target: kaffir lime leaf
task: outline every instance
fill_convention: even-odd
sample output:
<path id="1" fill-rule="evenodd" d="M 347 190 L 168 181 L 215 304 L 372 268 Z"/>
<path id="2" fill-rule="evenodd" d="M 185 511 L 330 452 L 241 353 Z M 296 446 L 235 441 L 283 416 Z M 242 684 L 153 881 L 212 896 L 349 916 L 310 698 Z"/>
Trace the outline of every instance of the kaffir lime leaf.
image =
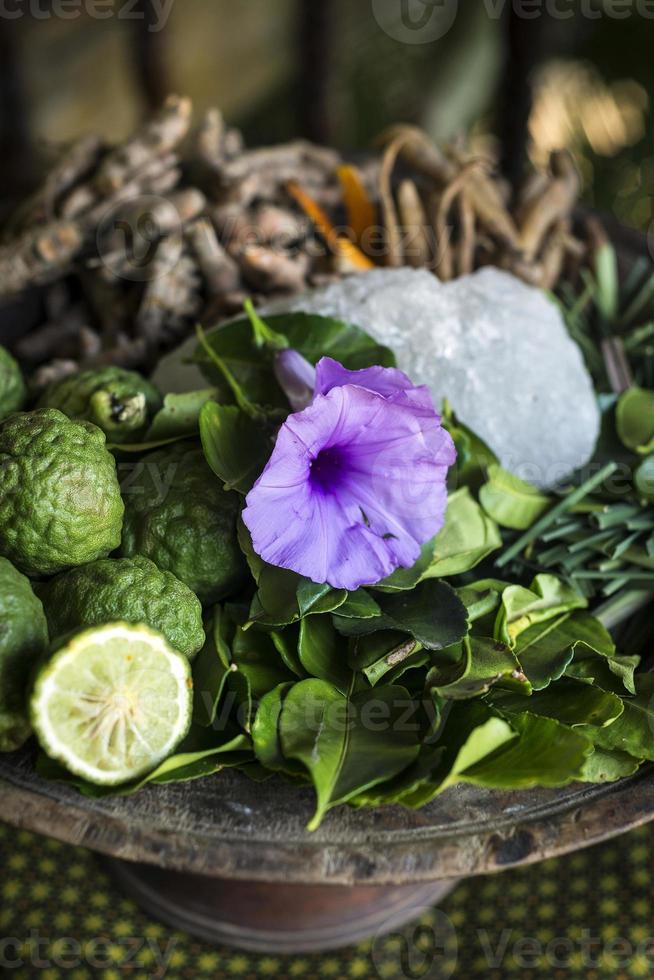
<path id="1" fill-rule="evenodd" d="M 0 419 L 22 408 L 26 397 L 26 388 L 19 365 L 4 347 L 0 346 Z"/>
<path id="2" fill-rule="evenodd" d="M 105 556 L 117 547 L 120 541 L 124 509 L 117 477 L 115 460 L 105 446 L 105 434 L 91 423 L 72 421 L 55 409 L 43 409 L 32 412 L 12 415 L 0 423 L 0 552 L 25 573 L 32 576 L 49 575 Z"/>
<path id="3" fill-rule="evenodd" d="M 26 687 L 29 675 L 34 664 L 47 648 L 48 636 L 46 620 L 41 602 L 35 595 L 28 579 L 23 575 L 6 559 L 0 557 L 0 752 L 12 751 L 20 747 L 31 733 L 26 702 Z"/>
<path id="4" fill-rule="evenodd" d="M 138 777 L 153 769 L 171 753 L 189 731 L 192 707 L 192 681 L 188 660 L 168 645 L 164 637 L 143 626 L 115 623 L 82 632 L 70 639 L 38 673 L 31 697 L 31 720 L 44 751 L 74 773 L 98 785 L 117 785 Z"/>
<path id="5" fill-rule="evenodd" d="M 172 647 L 191 659 L 203 645 L 205 640 L 200 602 L 187 586 L 170 573 L 162 571 L 147 557 L 137 556 L 133 558 L 99 560 L 63 573 L 51 580 L 40 591 L 52 637 L 57 637 L 76 629 L 122 620 L 134 624 L 142 623 L 161 633 Z"/>
<path id="6" fill-rule="evenodd" d="M 151 420 L 162 404 L 161 395 L 155 387 L 138 373 L 113 366 L 82 372 L 65 378 L 49 387 L 40 399 L 39 407 L 57 408 L 70 418 L 92 422 L 105 432 L 109 441 L 116 443 L 136 441 L 143 435 Z"/>
<path id="7" fill-rule="evenodd" d="M 181 443 L 152 453 L 143 458 L 134 476 L 125 487 L 124 496 L 126 508 L 121 551 L 124 556 L 144 555 L 152 559 L 160 568 L 171 572 L 191 589 L 204 604 L 214 603 L 235 589 L 243 578 L 246 568 L 242 553 L 238 545 L 236 528 L 240 499 L 236 493 L 224 491 L 222 484 L 208 466 L 201 449 L 192 444 Z"/>

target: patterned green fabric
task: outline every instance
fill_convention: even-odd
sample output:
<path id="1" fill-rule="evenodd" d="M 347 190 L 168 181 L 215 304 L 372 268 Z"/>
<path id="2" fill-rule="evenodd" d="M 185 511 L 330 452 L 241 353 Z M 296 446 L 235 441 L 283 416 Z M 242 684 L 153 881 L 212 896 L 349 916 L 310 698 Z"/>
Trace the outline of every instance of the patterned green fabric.
<path id="1" fill-rule="evenodd" d="M 625 980 L 654 977 L 654 893 L 651 870 L 652 831 L 646 827 L 605 845 L 532 867 L 463 883 L 437 910 L 425 910 L 419 922 L 394 935 L 328 954 L 295 956 L 254 955 L 196 942 L 149 919 L 118 892 L 88 852 L 0 825 L 0 977 L 30 980 L 156 978 L 171 980 L 254 980 L 270 978 L 313 980 L 500 980 Z"/>

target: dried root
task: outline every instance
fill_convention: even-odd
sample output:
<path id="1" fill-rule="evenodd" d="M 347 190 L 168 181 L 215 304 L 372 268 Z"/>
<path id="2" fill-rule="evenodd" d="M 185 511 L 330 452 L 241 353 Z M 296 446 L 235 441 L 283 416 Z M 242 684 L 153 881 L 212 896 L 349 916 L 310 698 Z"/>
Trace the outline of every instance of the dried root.
<path id="1" fill-rule="evenodd" d="M 378 194 L 385 233 L 387 264 L 393 267 L 404 263 L 430 268 L 444 281 L 470 273 L 481 264 L 494 264 L 541 288 L 552 289 L 566 267 L 587 257 L 587 249 L 572 235 L 570 218 L 580 191 L 580 179 L 572 158 L 567 152 L 552 153 L 548 172 L 531 174 L 521 192 L 515 212 L 509 209 L 510 194 L 504 182 L 493 175 L 489 161 L 471 158 L 460 145 L 450 146 L 442 153 L 416 126 L 398 125 L 383 133 L 381 142 L 385 149 L 378 181 Z M 416 174 L 413 179 L 403 178 L 395 189 L 394 169 L 399 160 Z M 427 254 L 421 230 L 426 225 L 428 232 L 433 238 L 431 254 Z M 400 243 L 407 238 L 419 241 L 419 247 L 410 254 Z"/>
<path id="2" fill-rule="evenodd" d="M 73 186 L 87 177 L 99 160 L 103 147 L 102 140 L 98 136 L 90 135 L 78 140 L 65 150 L 36 193 L 28 200 L 15 217 L 12 227 L 13 231 L 17 233 L 35 224 L 47 223 L 55 220 L 58 205 L 62 197 L 66 195 Z M 75 217 L 61 211 L 61 217 Z"/>
<path id="3" fill-rule="evenodd" d="M 579 175 L 571 156 L 566 152 L 552 153 L 550 161 L 550 176 L 543 181 L 539 191 L 535 190 L 523 204 L 518 216 L 521 250 L 525 259 L 529 261 L 535 258 L 542 246 L 548 231 L 558 222 L 568 217 L 577 200 L 581 187 Z"/>
<path id="4" fill-rule="evenodd" d="M 119 146 L 107 147 L 97 136 L 85 137 L 63 151 L 41 185 L 5 228 L 5 243 L 0 245 L 0 302 L 27 289 L 54 284 L 43 296 L 42 321 L 15 344 L 15 352 L 35 369 L 42 365 L 44 382 L 76 365 L 117 364 L 147 368 L 161 352 L 187 333 L 200 315 L 214 319 L 241 310 L 246 297 L 306 290 L 318 272 L 337 277 L 349 265 L 356 269 L 356 249 L 322 243 L 314 222 L 287 192 L 289 180 L 315 193 L 316 202 L 337 202 L 341 191 L 336 169 L 343 163 L 338 153 L 300 140 L 283 146 L 244 151 L 241 134 L 227 126 L 219 110 L 208 110 L 193 132 L 190 100 L 171 96 L 159 112 Z M 362 268 L 373 264 L 362 256 Z"/>
<path id="5" fill-rule="evenodd" d="M 398 208 L 404 239 L 404 246 L 403 250 L 405 263 L 418 268 L 429 265 L 431 254 L 431 250 L 428 232 L 428 224 L 427 215 L 416 185 L 413 181 L 406 179 L 400 183 L 397 193 Z"/>
<path id="6" fill-rule="evenodd" d="M 80 366 L 77 361 L 69 359 L 54 359 L 48 364 L 41 367 L 32 375 L 31 382 L 31 386 L 36 393 L 43 390 L 50 385 L 59 381 L 68 376 L 77 372 Z"/>
<path id="7" fill-rule="evenodd" d="M 100 194 L 113 194 L 129 183 L 133 178 L 153 161 L 172 152 L 181 142 L 187 134 L 191 123 L 192 105 L 190 100 L 172 96 L 166 102 L 162 110 L 128 141 L 109 154 L 102 163 L 94 177 L 93 184 Z"/>
<path id="8" fill-rule="evenodd" d="M 83 244 L 83 234 L 78 224 L 64 221 L 43 225 L 37 225 L 34 229 L 26 231 L 15 241 L 0 248 L 0 299 L 19 292 L 31 285 L 40 285 L 56 279 L 66 273 Z"/>
<path id="9" fill-rule="evenodd" d="M 0 240 L 0 302 L 37 286 L 42 306 L 40 323 L 14 344 L 15 353 L 37 371 L 37 384 L 44 384 L 84 365 L 114 364 L 148 369 L 161 352 L 187 334 L 200 316 L 205 324 L 239 312 L 246 298 L 263 302 L 267 296 L 302 291 L 379 265 L 425 267 L 446 281 L 490 262 L 542 287 L 553 289 L 563 272 L 577 274 L 593 245 L 573 238 L 570 217 L 581 183 L 569 154 L 553 153 L 548 172 L 531 174 L 512 210 L 507 186 L 494 175 L 491 163 L 471 157 L 461 144 L 440 150 L 418 127 L 394 126 L 381 137 L 382 151 L 355 166 L 344 162 L 337 151 L 299 140 L 279 146 L 245 150 L 240 132 L 228 127 L 217 108 L 207 111 L 193 130 L 190 100 L 171 96 L 159 112 L 119 146 L 109 147 L 96 135 L 80 139 L 62 152 L 38 189 L 9 221 Z"/>
<path id="10" fill-rule="evenodd" d="M 206 219 L 201 219 L 188 226 L 186 233 L 186 237 L 204 278 L 209 296 L 214 297 L 224 293 L 229 293 L 238 289 L 240 284 L 240 278 L 238 266 L 219 241 L 215 230 L 210 221 Z"/>
<path id="11" fill-rule="evenodd" d="M 245 247 L 239 257 L 239 263 L 244 280 L 254 288 L 265 293 L 290 292 L 299 292 L 306 281 L 307 267 L 307 258 L 303 255 L 294 258 L 269 248 L 254 245 Z"/>
<path id="12" fill-rule="evenodd" d="M 144 339 L 149 349 L 158 349 L 165 340 L 178 337 L 186 319 L 192 318 L 199 312 L 201 305 L 199 294 L 199 274 L 194 260 L 184 252 L 182 233 L 177 233 L 161 240 L 149 270 L 148 280 L 141 305 L 136 316 L 135 325 L 136 336 Z"/>

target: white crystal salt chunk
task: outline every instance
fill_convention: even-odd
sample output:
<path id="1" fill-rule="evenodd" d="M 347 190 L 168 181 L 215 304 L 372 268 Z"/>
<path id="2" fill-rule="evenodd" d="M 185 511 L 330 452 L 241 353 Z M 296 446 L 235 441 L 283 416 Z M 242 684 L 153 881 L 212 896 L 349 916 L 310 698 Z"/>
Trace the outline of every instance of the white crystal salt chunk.
<path id="1" fill-rule="evenodd" d="M 395 351 L 399 367 L 416 383 L 429 385 L 438 408 L 446 397 L 459 417 L 487 443 L 507 469 L 541 488 L 550 486 L 590 460 L 599 433 L 600 415 L 592 383 L 579 349 L 568 334 L 560 312 L 541 290 L 527 285 L 510 274 L 488 266 L 471 275 L 443 284 L 428 271 L 411 269 L 377 270 L 344 279 L 320 290 L 268 305 L 264 311 L 302 310 L 335 317 L 355 324 Z M 195 369 L 180 366 L 179 354 L 163 360 L 154 378 L 166 390 L 186 390 L 203 385 Z M 182 351 L 193 350 L 195 340 Z"/>

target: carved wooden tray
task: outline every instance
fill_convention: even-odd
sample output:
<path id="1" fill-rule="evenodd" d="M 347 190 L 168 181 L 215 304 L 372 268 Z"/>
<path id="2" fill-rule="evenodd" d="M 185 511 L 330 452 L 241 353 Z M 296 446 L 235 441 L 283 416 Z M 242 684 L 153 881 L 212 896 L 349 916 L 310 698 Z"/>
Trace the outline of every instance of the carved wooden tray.
<path id="1" fill-rule="evenodd" d="M 564 789 L 504 793 L 463 786 L 451 788 L 429 805 L 415 812 L 396 806 L 359 810 L 343 806 L 329 813 L 319 831 L 308 834 L 304 828 L 313 811 L 313 793 L 275 778 L 259 784 L 231 769 L 196 782 L 145 788 L 134 796 L 91 800 L 65 785 L 42 780 L 34 772 L 31 750 L 0 757 L 0 820 L 116 857 L 213 877 L 278 882 L 360 885 L 406 884 L 492 872 L 590 845 L 654 819 L 654 766 L 625 781 L 601 786 L 573 785 Z"/>

